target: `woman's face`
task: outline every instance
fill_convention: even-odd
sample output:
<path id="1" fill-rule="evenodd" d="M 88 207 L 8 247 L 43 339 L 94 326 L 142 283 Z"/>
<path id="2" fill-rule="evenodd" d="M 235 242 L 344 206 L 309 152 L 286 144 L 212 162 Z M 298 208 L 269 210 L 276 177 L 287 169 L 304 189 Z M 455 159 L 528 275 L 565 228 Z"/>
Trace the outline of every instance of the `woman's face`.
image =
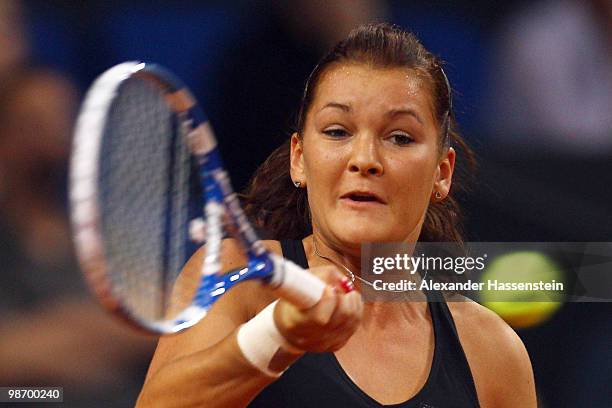
<path id="1" fill-rule="evenodd" d="M 440 152 L 438 134 L 439 125 L 434 116 L 433 105 L 426 82 L 418 77 L 415 71 L 402 68 L 377 69 L 361 64 L 344 64 L 329 68 L 320 79 L 313 102 L 308 112 L 301 141 L 294 133 L 291 145 L 291 174 L 294 181 L 299 181 L 307 187 L 314 233 L 324 238 L 327 243 L 338 248 L 357 250 L 361 242 L 417 241 L 427 208 L 437 190 L 444 199 L 450 190 L 455 154 L 452 148 Z"/>

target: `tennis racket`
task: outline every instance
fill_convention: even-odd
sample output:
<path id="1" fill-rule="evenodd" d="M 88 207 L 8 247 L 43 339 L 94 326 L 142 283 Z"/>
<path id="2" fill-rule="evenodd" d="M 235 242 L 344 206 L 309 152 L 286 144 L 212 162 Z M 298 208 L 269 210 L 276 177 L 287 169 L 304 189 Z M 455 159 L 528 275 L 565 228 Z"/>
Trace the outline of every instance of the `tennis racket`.
<path id="1" fill-rule="evenodd" d="M 278 290 L 279 295 L 301 308 L 312 307 L 321 297 L 326 284 L 287 259 L 267 251 L 243 212 L 223 165 L 211 126 L 188 89 L 177 77 L 159 65 L 139 62 L 126 62 L 110 68 L 95 81 L 87 93 L 78 118 L 71 157 L 70 186 L 71 219 L 77 256 L 90 288 L 107 309 L 140 329 L 157 334 L 174 333 L 194 325 L 204 317 L 214 302 L 234 285 L 248 279 L 257 279 Z M 249 262 L 244 267 L 225 273 L 221 272 L 222 240 L 225 236 L 235 238 L 244 250 Z M 201 272 L 188 279 L 180 273 L 187 260 L 204 242 Z"/>

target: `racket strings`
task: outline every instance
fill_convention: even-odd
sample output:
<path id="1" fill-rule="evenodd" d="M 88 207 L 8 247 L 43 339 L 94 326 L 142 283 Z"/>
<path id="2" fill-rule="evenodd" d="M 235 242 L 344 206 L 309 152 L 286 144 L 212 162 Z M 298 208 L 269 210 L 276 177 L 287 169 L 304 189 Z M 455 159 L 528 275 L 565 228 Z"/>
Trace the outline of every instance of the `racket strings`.
<path id="1" fill-rule="evenodd" d="M 170 309 L 180 310 L 186 306 L 172 307 L 172 302 L 190 302 L 189 294 L 179 290 L 174 290 L 174 285 L 187 256 L 185 248 L 186 244 L 190 193 L 190 155 L 175 116 L 166 103 L 162 92 L 158 87 L 144 80 L 130 79 L 122 85 L 110 111 L 103 140 L 99 185 L 101 189 L 101 214 L 105 240 L 104 244 L 110 279 L 116 291 L 115 296 L 123 300 L 129 312 L 143 319 L 156 320 L 166 317 Z"/>

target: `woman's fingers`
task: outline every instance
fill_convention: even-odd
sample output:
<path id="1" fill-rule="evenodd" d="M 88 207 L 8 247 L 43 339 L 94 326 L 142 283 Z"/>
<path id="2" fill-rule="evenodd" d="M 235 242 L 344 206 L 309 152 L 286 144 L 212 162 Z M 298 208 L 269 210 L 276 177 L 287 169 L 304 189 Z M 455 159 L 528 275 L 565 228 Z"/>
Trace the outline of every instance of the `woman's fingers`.
<path id="1" fill-rule="evenodd" d="M 300 310 L 289 302 L 282 300 L 277 304 L 275 312 L 275 321 L 279 330 L 288 342 L 303 350 L 320 352 L 325 351 L 333 351 L 345 344 L 359 326 L 363 308 L 360 294 L 355 291 L 347 293 L 341 288 L 342 282 L 345 277 L 334 265 L 310 269 L 312 273 L 328 284 L 320 301 L 310 309 Z"/>

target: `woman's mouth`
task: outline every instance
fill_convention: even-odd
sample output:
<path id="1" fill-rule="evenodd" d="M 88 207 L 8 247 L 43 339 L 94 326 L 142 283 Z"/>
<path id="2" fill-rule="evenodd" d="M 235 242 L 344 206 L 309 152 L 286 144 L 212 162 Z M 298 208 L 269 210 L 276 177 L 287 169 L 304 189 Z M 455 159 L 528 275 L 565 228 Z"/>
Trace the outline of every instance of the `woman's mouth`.
<path id="1" fill-rule="evenodd" d="M 386 202 L 380 198 L 377 194 L 367 191 L 352 191 L 341 196 L 340 198 L 342 202 L 353 207 L 361 208 L 362 207 L 368 207 L 373 205 L 377 205 L 386 204 Z"/>

